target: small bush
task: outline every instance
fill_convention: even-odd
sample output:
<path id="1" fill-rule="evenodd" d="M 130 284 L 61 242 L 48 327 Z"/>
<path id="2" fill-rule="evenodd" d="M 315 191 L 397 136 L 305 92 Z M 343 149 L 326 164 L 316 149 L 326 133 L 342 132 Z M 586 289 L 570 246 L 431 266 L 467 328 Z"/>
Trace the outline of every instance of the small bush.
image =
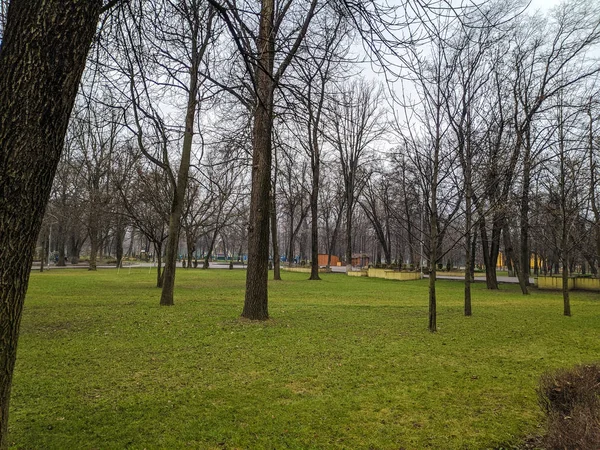
<path id="1" fill-rule="evenodd" d="M 547 434 L 544 440 L 545 447 L 549 449 L 582 450 L 595 450 L 600 449 L 600 364 L 578 365 L 571 369 L 564 369 L 544 374 L 541 378 L 538 390 L 538 399 L 541 407 L 547 416 Z"/>

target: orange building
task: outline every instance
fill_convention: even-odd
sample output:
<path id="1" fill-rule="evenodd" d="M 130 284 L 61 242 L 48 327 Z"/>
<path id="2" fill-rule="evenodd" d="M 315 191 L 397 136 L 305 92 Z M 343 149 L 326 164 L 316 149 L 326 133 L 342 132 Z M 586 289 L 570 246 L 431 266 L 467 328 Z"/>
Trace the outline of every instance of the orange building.
<path id="1" fill-rule="evenodd" d="M 328 255 L 326 254 L 319 254 L 318 257 L 318 265 L 321 266 L 326 266 L 327 264 L 328 259 Z M 339 259 L 336 255 L 331 255 L 331 260 L 330 265 L 333 266 L 337 266 L 339 263 Z"/>

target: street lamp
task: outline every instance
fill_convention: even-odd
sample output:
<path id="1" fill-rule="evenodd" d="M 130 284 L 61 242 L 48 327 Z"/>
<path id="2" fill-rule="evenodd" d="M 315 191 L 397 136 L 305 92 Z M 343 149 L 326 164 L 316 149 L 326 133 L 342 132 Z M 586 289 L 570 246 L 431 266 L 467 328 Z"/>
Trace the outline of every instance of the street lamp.
<path id="1" fill-rule="evenodd" d="M 58 218 L 52 214 L 50 213 L 45 213 L 49 216 L 55 219 L 55 222 L 50 222 L 48 241 L 48 254 L 47 265 L 47 269 L 48 271 L 50 266 L 51 252 L 51 243 L 52 227 L 53 225 L 58 223 Z"/>

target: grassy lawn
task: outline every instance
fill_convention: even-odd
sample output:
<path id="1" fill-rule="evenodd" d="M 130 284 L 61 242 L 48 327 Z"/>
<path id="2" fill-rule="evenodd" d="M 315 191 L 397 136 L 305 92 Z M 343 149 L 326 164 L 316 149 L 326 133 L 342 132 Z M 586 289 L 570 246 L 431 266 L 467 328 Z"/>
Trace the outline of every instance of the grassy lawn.
<path id="1" fill-rule="evenodd" d="M 547 369 L 595 360 L 600 353 L 600 295 L 591 293 L 572 293 L 573 318 L 563 318 L 560 293 L 534 291 L 529 297 L 520 296 L 517 286 L 503 285 L 500 292 L 488 292 L 482 282 L 474 286 L 473 318 L 462 317 L 462 283 L 450 281 L 438 282 L 438 334 L 427 332 L 427 281 L 401 282 L 327 274 L 321 282 L 306 282 L 306 274 L 284 273 L 285 282 L 270 282 L 270 312 L 273 319 L 266 323 L 249 323 L 238 319 L 242 307 L 245 273 L 240 270 L 178 271 L 175 307 L 159 307 L 159 290 L 153 287 L 155 274 L 143 269 L 119 271 L 56 270 L 32 276 L 24 313 L 11 405 L 9 441 L 17 448 L 67 449 L 72 448 L 300 448 L 395 449 L 510 448 L 529 434 L 539 434 L 541 419 L 534 392 L 539 375 Z"/>

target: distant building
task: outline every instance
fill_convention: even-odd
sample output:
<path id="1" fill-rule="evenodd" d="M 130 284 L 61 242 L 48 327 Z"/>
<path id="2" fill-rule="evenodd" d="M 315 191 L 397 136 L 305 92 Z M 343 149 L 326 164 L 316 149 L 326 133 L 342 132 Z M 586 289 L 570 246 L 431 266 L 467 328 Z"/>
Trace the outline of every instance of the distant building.
<path id="1" fill-rule="evenodd" d="M 326 266 L 327 264 L 328 259 L 328 255 L 326 254 L 319 254 L 318 257 L 318 265 L 321 266 Z M 331 256 L 330 266 L 338 266 L 340 262 L 338 256 L 332 255 Z"/>
<path id="2" fill-rule="evenodd" d="M 363 267 L 368 266 L 370 262 L 369 256 L 365 253 L 356 253 L 352 255 L 352 266 L 356 266 Z"/>

